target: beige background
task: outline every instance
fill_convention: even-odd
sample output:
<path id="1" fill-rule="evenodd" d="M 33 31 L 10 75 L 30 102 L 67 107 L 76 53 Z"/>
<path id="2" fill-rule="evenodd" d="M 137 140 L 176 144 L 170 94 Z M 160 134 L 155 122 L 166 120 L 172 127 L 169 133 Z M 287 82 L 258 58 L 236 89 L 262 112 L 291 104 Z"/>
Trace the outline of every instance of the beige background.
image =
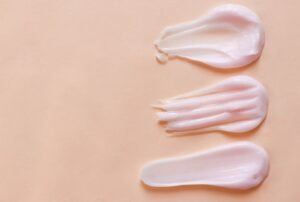
<path id="1" fill-rule="evenodd" d="M 193 19 L 215 6 L 229 1 L 169 0 L 35 0 L 0 0 L 0 192 L 0 201 L 23 202 L 179 202 L 187 201 L 192 202 L 204 201 L 209 202 L 300 202 L 300 145 L 299 103 L 300 43 L 299 12 L 300 0 L 258 0 L 230 1 L 244 4 L 257 12 L 264 22 L 267 42 L 262 57 L 258 62 L 243 70 L 225 73 L 211 70 L 200 65 L 191 64 L 178 60 L 171 61 L 166 65 L 161 65 L 156 62 L 152 42 L 166 25 Z M 269 114 L 265 123 L 258 130 L 246 135 L 238 136 L 217 133 L 175 138 L 168 137 L 160 126 L 156 124 L 153 110 L 148 106 L 156 100 L 191 90 L 240 73 L 254 76 L 267 86 L 270 96 Z M 262 145 L 269 151 L 271 158 L 271 172 L 264 184 L 256 189 L 244 192 L 227 191 L 219 189 L 194 187 L 169 189 L 151 189 L 144 186 L 138 180 L 139 171 L 143 164 L 153 159 L 190 153 L 237 140 L 250 140 Z"/>

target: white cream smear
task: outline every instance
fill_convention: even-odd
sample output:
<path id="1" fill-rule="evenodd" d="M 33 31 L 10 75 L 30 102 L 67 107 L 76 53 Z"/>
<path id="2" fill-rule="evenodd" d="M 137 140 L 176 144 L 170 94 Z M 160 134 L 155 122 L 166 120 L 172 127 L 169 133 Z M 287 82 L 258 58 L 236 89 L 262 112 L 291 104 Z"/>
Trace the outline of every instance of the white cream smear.
<path id="1" fill-rule="evenodd" d="M 226 4 L 217 7 L 201 18 L 193 21 L 166 27 L 162 32 L 160 36 L 155 42 L 155 47 L 157 48 L 158 52 L 156 56 L 160 62 L 167 62 L 168 58 L 177 57 L 199 62 L 218 68 L 224 69 L 241 67 L 249 64 L 259 58 L 263 49 L 265 39 L 264 32 L 261 21 L 257 15 L 252 11 L 244 6 L 233 4 Z"/>
<path id="2" fill-rule="evenodd" d="M 241 75 L 229 78 L 211 86 L 173 97 L 168 99 L 162 100 L 157 104 L 152 106 L 163 111 L 157 113 L 158 119 L 161 122 L 165 123 L 166 130 L 169 132 L 179 132 L 183 133 L 190 132 L 198 132 L 221 131 L 236 133 L 241 133 L 249 131 L 260 125 L 266 116 L 268 109 L 268 100 L 267 93 L 263 85 L 256 80 L 248 76 Z"/>
<path id="3" fill-rule="evenodd" d="M 249 189 L 258 185 L 267 177 L 269 169 L 269 157 L 265 150 L 261 147 L 253 143 L 247 142 L 239 142 L 213 148 L 207 151 L 192 154 L 184 156 L 159 160 L 149 163 L 143 169 L 140 178 L 146 185 L 154 187 L 167 187 L 187 185 L 204 185 L 215 186 L 233 189 Z"/>

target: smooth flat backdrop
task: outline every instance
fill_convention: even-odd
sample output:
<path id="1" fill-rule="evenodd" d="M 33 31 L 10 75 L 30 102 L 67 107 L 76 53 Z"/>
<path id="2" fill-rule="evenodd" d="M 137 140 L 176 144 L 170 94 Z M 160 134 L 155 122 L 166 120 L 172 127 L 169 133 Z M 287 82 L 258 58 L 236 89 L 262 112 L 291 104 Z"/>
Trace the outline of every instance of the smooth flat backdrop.
<path id="1" fill-rule="evenodd" d="M 172 60 L 166 65 L 158 64 L 154 57 L 153 41 L 165 26 L 194 19 L 216 6 L 230 1 L 212 0 L 105 0 L 0 0 L 0 187 L 0 201 L 11 202 L 185 202 L 300 202 L 300 145 L 299 101 L 300 95 L 300 39 L 299 12 L 300 0 L 257 0 L 231 1 L 248 6 L 262 18 L 266 33 L 266 45 L 260 60 L 247 68 L 236 71 L 221 72 L 215 71 L 200 64 L 192 64 L 179 60 Z M 205 86 L 237 74 L 244 74 L 254 76 L 268 88 L 270 100 L 269 113 L 263 125 L 257 130 L 245 135 L 225 135 L 221 133 L 215 133 L 174 138 L 168 137 L 164 131 L 156 122 L 154 112 L 149 106 L 158 99 L 171 96 Z M 151 189 L 140 183 L 138 177 L 141 167 L 148 161 L 160 158 L 191 153 L 238 140 L 249 140 L 261 145 L 269 152 L 271 159 L 271 168 L 269 176 L 263 185 L 250 191 L 239 192 L 213 188 L 192 187 L 168 189 Z"/>

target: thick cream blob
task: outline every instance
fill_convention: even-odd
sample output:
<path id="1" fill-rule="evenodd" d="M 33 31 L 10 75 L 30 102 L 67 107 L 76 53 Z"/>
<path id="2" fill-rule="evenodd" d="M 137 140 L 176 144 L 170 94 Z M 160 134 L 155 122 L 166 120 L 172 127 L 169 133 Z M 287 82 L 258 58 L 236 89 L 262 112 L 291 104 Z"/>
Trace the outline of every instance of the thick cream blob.
<path id="1" fill-rule="evenodd" d="M 165 123 L 166 130 L 169 132 L 197 132 L 220 131 L 235 133 L 243 133 L 254 129 L 259 125 L 260 125 L 266 116 L 268 109 L 268 98 L 267 93 L 263 85 L 256 80 L 248 76 L 234 76 L 211 86 L 193 91 L 188 93 L 163 100 L 152 106 L 162 111 L 157 113 L 158 119 L 161 122 Z"/>
<path id="2" fill-rule="evenodd" d="M 157 59 L 162 62 L 166 62 L 171 57 L 178 57 L 206 64 L 213 67 L 225 69 L 230 68 L 238 68 L 249 64 L 259 58 L 263 49 L 265 38 L 262 24 L 258 16 L 253 12 L 244 6 L 232 4 L 227 4 L 217 7 L 201 18 L 193 21 L 166 27 L 162 32 L 160 36 L 155 42 L 155 46 L 158 50 Z"/>
<path id="3" fill-rule="evenodd" d="M 140 178 L 146 185 L 154 187 L 167 187 L 187 185 L 204 185 L 215 186 L 233 189 L 249 189 L 258 185 L 265 179 L 268 174 L 269 168 L 269 159 L 267 154 L 263 148 L 253 143 L 247 142 L 238 142 L 222 146 L 220 146 L 207 151 L 192 154 L 184 156 L 165 159 L 152 162 L 146 165 L 143 169 Z"/>

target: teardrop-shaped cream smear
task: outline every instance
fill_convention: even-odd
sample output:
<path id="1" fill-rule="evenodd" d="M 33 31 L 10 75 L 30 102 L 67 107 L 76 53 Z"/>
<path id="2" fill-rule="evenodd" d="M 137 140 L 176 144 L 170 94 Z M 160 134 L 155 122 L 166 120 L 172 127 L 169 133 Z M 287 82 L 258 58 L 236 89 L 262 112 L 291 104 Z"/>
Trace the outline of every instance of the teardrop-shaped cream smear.
<path id="1" fill-rule="evenodd" d="M 197 132 L 220 131 L 235 133 L 240 133 L 247 132 L 254 129 L 261 124 L 266 116 L 268 109 L 268 102 L 267 93 L 263 85 L 256 80 L 248 76 L 234 76 L 211 86 L 193 91 L 188 93 L 160 101 L 158 104 L 152 106 L 163 111 L 157 113 L 159 121 L 165 123 L 166 130 L 169 132 L 179 132 L 183 133 L 188 132 Z"/>
<path id="2" fill-rule="evenodd" d="M 148 164 L 143 168 L 140 178 L 146 185 L 154 187 L 167 187 L 187 185 L 205 185 L 221 187 L 233 189 L 249 189 L 258 185 L 265 179 L 268 174 L 269 168 L 269 159 L 265 150 L 261 147 L 253 143 L 247 142 L 239 142 L 213 148 L 207 151 L 192 154 L 184 156 L 165 159 L 155 161 Z"/>
<path id="3" fill-rule="evenodd" d="M 162 62 L 166 62 L 171 57 L 178 57 L 206 64 L 213 67 L 225 69 L 242 67 L 247 65 L 259 58 L 263 49 L 265 39 L 264 32 L 261 21 L 257 15 L 252 11 L 244 6 L 233 4 L 227 4 L 217 7 L 201 18 L 190 22 L 183 23 L 173 26 L 169 26 L 164 29 L 159 37 L 155 42 L 155 46 L 158 50 L 157 59 Z"/>

